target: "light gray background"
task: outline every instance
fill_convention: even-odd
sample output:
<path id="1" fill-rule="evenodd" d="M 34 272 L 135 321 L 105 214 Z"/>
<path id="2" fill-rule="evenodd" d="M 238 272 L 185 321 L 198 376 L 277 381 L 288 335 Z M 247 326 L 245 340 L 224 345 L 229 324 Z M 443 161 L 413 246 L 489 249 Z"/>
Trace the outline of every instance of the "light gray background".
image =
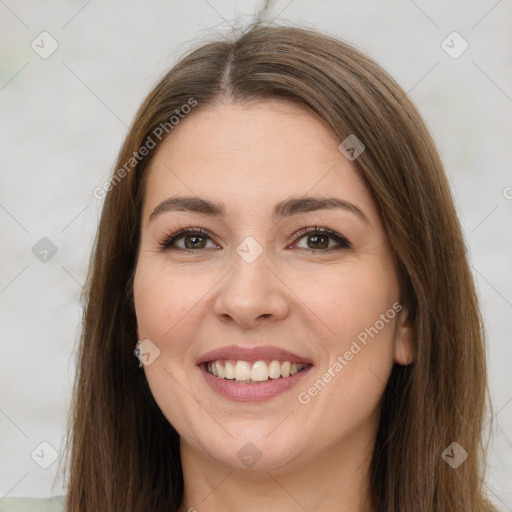
<path id="1" fill-rule="evenodd" d="M 61 451 L 74 373 L 74 359 L 81 312 L 79 296 L 102 203 L 94 198 L 91 191 L 107 179 L 128 126 L 142 99 L 161 74 L 201 35 L 226 30 L 236 17 L 242 24 L 250 21 L 261 3 L 222 0 L 162 1 L 60 1 L 48 2 L 0 0 L 0 221 L 2 241 L 0 268 L 1 345 L 0 370 L 0 496 L 48 496 L 65 492 L 62 478 L 56 478 L 60 458 L 46 470 L 38 466 L 31 457 L 34 448 L 42 461 L 51 451 L 38 445 L 44 441 Z M 318 1 L 279 1 L 270 11 L 281 21 L 307 23 L 350 41 L 373 56 L 408 90 L 430 127 L 444 159 L 467 241 L 488 330 L 489 384 L 496 415 L 487 480 L 492 499 L 502 511 L 512 511 L 512 391 L 510 371 L 512 360 L 512 261 L 512 157 L 511 2 L 506 0 L 453 1 Z M 470 46 L 457 60 L 450 57 L 440 44 L 453 31 L 458 31 Z M 60 47 L 45 60 L 30 47 L 43 30 L 49 32 Z M 35 257 L 31 248 L 44 236 L 58 247 L 58 252 L 45 264 Z"/>

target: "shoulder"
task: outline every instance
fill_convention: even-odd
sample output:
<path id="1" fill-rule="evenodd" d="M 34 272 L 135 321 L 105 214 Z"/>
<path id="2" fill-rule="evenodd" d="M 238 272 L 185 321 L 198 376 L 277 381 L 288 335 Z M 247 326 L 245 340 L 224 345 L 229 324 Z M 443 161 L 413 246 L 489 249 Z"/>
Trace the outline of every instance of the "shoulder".
<path id="1" fill-rule="evenodd" d="M 8 497 L 0 498 L 0 512 L 65 512 L 65 496 L 62 495 L 44 499 L 38 498 L 30 498 Z"/>

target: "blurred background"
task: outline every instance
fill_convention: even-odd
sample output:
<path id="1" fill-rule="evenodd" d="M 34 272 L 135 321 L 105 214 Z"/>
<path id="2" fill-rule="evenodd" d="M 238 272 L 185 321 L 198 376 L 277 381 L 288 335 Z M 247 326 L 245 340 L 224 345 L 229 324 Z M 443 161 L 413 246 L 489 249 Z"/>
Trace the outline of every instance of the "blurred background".
<path id="1" fill-rule="evenodd" d="M 189 48 L 201 38 L 251 23 L 263 4 L 258 1 L 200 0 L 180 1 L 58 0 L 51 2 L 0 0 L 0 227 L 2 250 L 0 261 L 0 495 L 45 497 L 65 493 L 61 458 L 75 368 L 76 347 L 81 319 L 80 295 L 102 204 L 92 193 L 108 179 L 121 144 L 137 108 L 156 80 Z M 494 409 L 494 422 L 486 481 L 489 493 L 499 510 L 512 511 L 512 284 L 512 34 L 512 4 L 510 0 L 443 1 L 431 0 L 342 0 L 287 0 L 271 3 L 267 19 L 317 28 L 347 40 L 377 60 L 408 92 L 427 122 L 443 157 L 465 234 L 487 328 L 489 385 Z"/>

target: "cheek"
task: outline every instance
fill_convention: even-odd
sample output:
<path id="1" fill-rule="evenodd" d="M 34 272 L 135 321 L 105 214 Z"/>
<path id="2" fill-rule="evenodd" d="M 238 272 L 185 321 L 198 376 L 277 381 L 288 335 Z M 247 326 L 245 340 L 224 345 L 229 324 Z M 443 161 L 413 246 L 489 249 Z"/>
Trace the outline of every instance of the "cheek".
<path id="1" fill-rule="evenodd" d="M 360 421 L 374 409 L 383 391 L 393 365 L 393 351 L 394 329 L 399 308 L 398 304 L 399 294 L 396 276 L 376 258 L 363 264 L 355 263 L 316 277 L 316 285 L 309 294 L 308 304 L 322 319 L 332 332 L 321 340 L 326 355 L 320 367 L 316 369 L 312 387 L 304 390 L 299 400 L 325 415 L 326 423 L 335 424 L 338 411 L 344 411 L 354 424 Z"/>
<path id="2" fill-rule="evenodd" d="M 297 293 L 303 297 L 307 297 L 307 304 L 322 320 L 329 330 L 324 340 L 333 348 L 342 349 L 346 343 L 378 322 L 379 331 L 387 336 L 391 335 L 393 320 L 381 325 L 381 315 L 385 314 L 399 298 L 398 286 L 396 276 L 376 258 L 368 261 L 356 261 L 332 268 L 327 268 L 320 273 L 316 273 L 312 279 L 297 281 L 303 283 L 304 288 Z"/>
<path id="3" fill-rule="evenodd" d="M 160 350 L 159 356 L 149 365 L 143 367 L 153 397 L 171 424 L 180 431 L 184 431 L 194 421 L 194 416 L 187 416 L 186 411 L 190 412 L 190 395 L 182 390 L 188 375 L 184 364 L 193 334 L 194 319 L 192 305 L 198 301 L 186 275 L 167 270 L 148 258 L 142 261 L 137 268 L 134 281 L 134 298 L 136 315 L 140 339 L 150 339 Z"/>
<path id="4" fill-rule="evenodd" d="M 193 302 L 192 290 L 176 272 L 171 272 L 159 269 L 158 265 L 153 265 L 149 262 L 143 262 L 137 269 L 134 281 L 134 298 L 137 321 L 141 337 L 153 339 L 158 343 L 164 336 L 179 320 L 185 316 L 190 307 L 190 303 Z"/>

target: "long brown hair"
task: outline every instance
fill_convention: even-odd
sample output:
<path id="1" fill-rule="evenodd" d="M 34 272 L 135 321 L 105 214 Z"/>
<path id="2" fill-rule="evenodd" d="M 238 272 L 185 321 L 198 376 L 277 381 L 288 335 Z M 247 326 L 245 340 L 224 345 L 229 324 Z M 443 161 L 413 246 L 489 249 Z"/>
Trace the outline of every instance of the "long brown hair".
<path id="1" fill-rule="evenodd" d="M 67 512 L 129 512 L 177 510 L 181 503 L 184 489 L 178 434 L 156 405 L 133 351 L 137 340 L 133 293 L 133 278 L 139 246 L 145 171 L 155 149 L 141 157 L 140 149 L 152 138 L 158 148 L 161 139 L 153 136 L 166 125 L 165 136 L 173 136 L 169 120 L 193 100 L 197 103 L 191 113 L 220 100 L 242 102 L 279 98 L 299 103 L 325 121 L 341 142 L 352 133 L 365 144 L 365 151 L 354 161 L 376 202 L 397 261 L 403 304 L 409 308 L 415 331 L 415 360 L 409 367 L 395 364 L 383 396 L 383 406 L 370 470 L 371 498 L 375 511 L 468 512 L 495 511 L 484 494 L 485 454 L 482 431 L 486 412 L 492 410 L 487 386 L 484 333 L 464 240 L 440 157 L 419 112 L 392 77 L 361 51 L 336 38 L 311 29 L 270 24 L 252 26 L 236 36 L 220 36 L 187 53 L 153 88 L 137 113 L 120 152 L 105 199 L 84 293 L 84 316 L 68 435 L 69 469 Z M 469 454 L 460 466 L 454 469 L 441 455 L 455 441 Z"/>

